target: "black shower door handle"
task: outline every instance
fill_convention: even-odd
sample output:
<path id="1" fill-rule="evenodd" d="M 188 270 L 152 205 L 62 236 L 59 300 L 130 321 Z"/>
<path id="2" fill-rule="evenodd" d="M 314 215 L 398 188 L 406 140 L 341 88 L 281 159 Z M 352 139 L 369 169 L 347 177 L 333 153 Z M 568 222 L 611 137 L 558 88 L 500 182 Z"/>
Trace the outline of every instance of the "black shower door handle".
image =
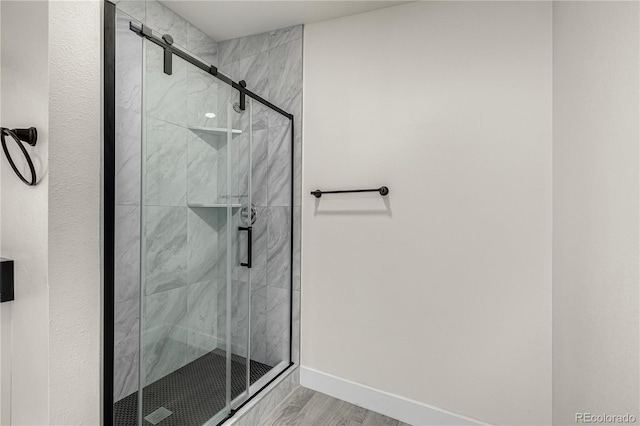
<path id="1" fill-rule="evenodd" d="M 247 231 L 248 243 L 247 247 L 248 255 L 247 263 L 240 263 L 241 266 L 246 266 L 247 268 L 251 268 L 252 266 L 252 227 L 250 226 L 248 227 L 238 227 L 239 232 L 240 231 Z"/>

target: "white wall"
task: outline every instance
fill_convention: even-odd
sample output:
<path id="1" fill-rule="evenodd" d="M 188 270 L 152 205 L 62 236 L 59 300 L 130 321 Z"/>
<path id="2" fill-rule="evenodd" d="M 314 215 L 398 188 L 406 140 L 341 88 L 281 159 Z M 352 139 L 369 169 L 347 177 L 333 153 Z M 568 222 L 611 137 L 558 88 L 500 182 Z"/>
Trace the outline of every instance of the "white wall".
<path id="1" fill-rule="evenodd" d="M 50 405 L 49 424 L 71 424 L 94 425 L 100 423 L 101 273 L 100 267 L 101 157 L 101 53 L 102 1 L 55 1 L 50 3 L 49 59 L 50 95 L 49 105 L 50 123 L 49 247 L 50 317 Z"/>
<path id="2" fill-rule="evenodd" d="M 31 151 L 42 179 L 37 187 L 27 187 L 16 178 L 5 160 L 1 159 L 1 253 L 16 260 L 16 300 L 11 303 L 11 368 L 6 370 L 4 356 L 0 381 L 4 386 L 7 375 L 11 378 L 11 425 L 76 424 L 91 425 L 100 423 L 100 314 L 101 276 L 100 272 L 101 74 L 101 2 L 39 2 L 1 1 L 1 44 L 2 79 L 0 88 L 2 125 L 14 127 L 37 126 L 39 138 L 36 148 Z M 2 306 L 2 320 L 4 326 L 8 310 Z M 6 354 L 4 335 L 2 353 Z M 4 409 L 1 415 L 4 420 L 7 413 Z"/>
<path id="3" fill-rule="evenodd" d="M 575 412 L 640 415 L 639 370 L 639 251 L 638 247 L 639 191 L 638 143 L 639 127 L 639 6 L 637 2 L 554 2 L 554 18 L 554 160 L 553 299 L 553 424 L 575 424 Z"/>
<path id="4" fill-rule="evenodd" d="M 0 424 L 9 424 L 11 419 L 11 377 L 10 373 L 1 374 L 3 371 L 7 372 L 11 372 L 11 309 L 10 304 L 0 304 Z M 1 203 L 2 181 L 1 164 L 0 166 L 0 243 L 2 239 L 1 212 L 2 213 Z M 2 34 L 1 30 L 2 14 L 2 7 L 0 7 L 0 64 L 1 64 L 2 51 L 1 47 L 2 43 Z M 2 69 L 0 65 L 0 96 L 1 98 L 1 79 Z M 0 100 L 0 123 L 2 123 L 2 109 Z"/>
<path id="5" fill-rule="evenodd" d="M 550 424 L 551 418 L 551 3 L 540 2 L 419 2 L 305 26 L 304 174 L 303 195 L 302 366 L 491 423 L 508 424 Z M 326 196 L 318 201 L 307 193 L 314 189 L 375 187 L 384 184 L 392 190 L 386 201 L 377 195 Z"/>
<path id="6" fill-rule="evenodd" d="M 15 259 L 15 301 L 11 302 L 11 315 L 3 315 L 2 321 L 11 319 L 11 370 L 2 370 L 0 380 L 4 383 L 8 374 L 11 381 L 11 412 L 12 424 L 21 425 L 47 424 L 48 408 L 49 335 L 48 312 L 49 296 L 47 274 L 48 192 L 49 182 L 46 170 L 49 141 L 49 128 L 48 99 L 49 92 L 48 67 L 48 4 L 44 2 L 2 1 L 1 46 L 0 50 L 2 82 L 0 89 L 0 107 L 2 111 L 2 127 L 26 127 L 35 126 L 38 130 L 38 141 L 35 148 L 28 148 L 41 178 L 37 186 L 29 187 L 22 183 L 11 169 L 3 152 L 0 161 L 2 184 L 0 206 L 2 211 L 0 227 L 2 231 L 0 245 L 1 256 Z"/>

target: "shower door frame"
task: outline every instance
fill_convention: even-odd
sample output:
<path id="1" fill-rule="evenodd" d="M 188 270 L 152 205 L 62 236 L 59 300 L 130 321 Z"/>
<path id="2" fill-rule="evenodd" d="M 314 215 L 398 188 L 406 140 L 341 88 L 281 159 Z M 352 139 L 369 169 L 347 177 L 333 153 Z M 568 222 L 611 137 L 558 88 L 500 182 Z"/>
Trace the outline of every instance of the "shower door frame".
<path id="1" fill-rule="evenodd" d="M 116 146 L 116 47 L 116 5 L 109 0 L 105 0 L 103 14 L 103 175 L 102 185 L 103 205 L 102 219 L 104 272 L 102 328 L 103 338 L 102 363 L 102 425 L 113 426 L 114 402 L 114 374 L 115 268 Z M 290 125 L 291 180 L 290 215 L 290 239 L 294 238 L 294 192 L 295 174 L 293 170 L 295 155 L 295 142 L 294 115 L 280 108 L 248 89 L 244 80 L 236 82 L 218 72 L 215 66 L 206 64 L 185 52 L 172 46 L 145 29 L 144 24 L 139 32 L 131 29 L 143 38 L 156 44 L 239 91 L 240 95 L 239 103 L 244 107 L 247 96 L 289 119 Z M 230 411 L 220 424 L 224 423 L 272 383 L 287 372 L 294 365 L 293 358 L 293 302 L 294 292 L 293 277 L 294 245 L 291 239 L 290 246 L 289 291 L 289 365 L 265 383 L 255 393 L 250 393 L 244 401 Z M 248 353 L 247 362 L 251 359 Z M 247 389 L 252 386 L 249 382 Z"/>

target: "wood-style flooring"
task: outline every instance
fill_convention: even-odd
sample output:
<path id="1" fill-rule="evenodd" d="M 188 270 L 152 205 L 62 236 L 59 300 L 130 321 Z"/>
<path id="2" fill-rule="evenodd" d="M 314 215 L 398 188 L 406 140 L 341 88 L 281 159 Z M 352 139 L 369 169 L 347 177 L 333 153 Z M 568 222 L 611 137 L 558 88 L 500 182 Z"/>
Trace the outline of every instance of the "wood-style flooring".
<path id="1" fill-rule="evenodd" d="M 303 387 L 299 387 L 284 401 L 262 422 L 261 426 L 380 426 L 410 426 L 405 423 L 315 391 Z"/>

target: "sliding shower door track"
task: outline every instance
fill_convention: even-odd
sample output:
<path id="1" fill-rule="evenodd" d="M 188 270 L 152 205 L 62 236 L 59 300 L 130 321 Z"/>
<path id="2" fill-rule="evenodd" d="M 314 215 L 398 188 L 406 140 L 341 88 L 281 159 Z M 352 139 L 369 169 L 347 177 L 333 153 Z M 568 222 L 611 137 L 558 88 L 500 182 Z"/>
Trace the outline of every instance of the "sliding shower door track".
<path id="1" fill-rule="evenodd" d="M 249 403 L 256 397 L 262 395 L 262 392 L 269 386 L 292 369 L 297 364 L 290 362 L 285 369 L 278 373 L 266 383 L 258 390 L 250 395 L 248 399 L 243 402 L 237 407 L 232 409 L 230 412 L 223 420 L 216 424 L 207 424 L 204 426 L 222 426 L 226 422 L 234 417 L 237 412 L 239 411 Z"/>

